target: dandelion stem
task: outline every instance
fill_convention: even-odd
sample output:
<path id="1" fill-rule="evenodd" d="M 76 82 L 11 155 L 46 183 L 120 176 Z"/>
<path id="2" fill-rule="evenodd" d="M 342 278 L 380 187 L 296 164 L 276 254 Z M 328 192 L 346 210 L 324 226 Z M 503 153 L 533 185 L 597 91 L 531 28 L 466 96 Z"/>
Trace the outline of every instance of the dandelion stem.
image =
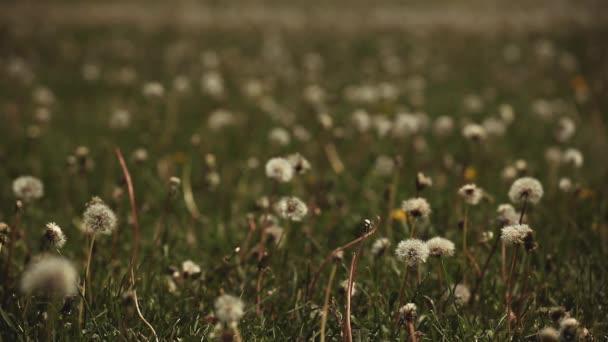
<path id="1" fill-rule="evenodd" d="M 335 263 L 332 267 L 328 281 L 325 291 L 324 303 L 323 305 L 322 314 L 320 342 L 325 342 L 325 334 L 327 321 L 329 302 L 329 298 L 331 293 L 331 289 L 337 268 Z"/>
<path id="2" fill-rule="evenodd" d="M 337 253 L 354 245 L 366 239 L 370 236 L 374 234 L 377 230 L 381 223 L 381 219 L 378 215 L 376 219 L 376 223 L 373 229 L 367 233 L 349 242 L 344 245 L 340 246 L 335 249 L 324 259 L 319 268 L 315 273 L 308 288 L 308 295 L 310 296 L 314 290 L 319 277 L 321 272 L 324 268 L 332 259 Z"/>
<path id="3" fill-rule="evenodd" d="M 344 341 L 352 342 L 352 331 L 350 319 L 351 313 L 351 298 L 354 276 L 358 260 L 360 254 L 357 252 L 353 252 L 353 256 L 351 262 L 349 273 L 347 289 L 346 294 L 346 304 L 345 323 L 344 327 L 345 331 L 344 335 L 343 340 Z"/>
<path id="4" fill-rule="evenodd" d="M 399 293 L 397 309 L 396 308 L 395 319 L 395 331 L 399 330 L 398 329 L 399 321 L 399 309 L 401 308 L 403 301 L 403 296 L 405 291 L 407 280 L 408 269 L 406 265 L 403 276 L 402 281 L 402 282 Z"/>
<path id="5" fill-rule="evenodd" d="M 516 265 L 517 257 L 519 249 L 519 245 L 515 245 L 515 249 L 512 256 L 511 264 L 509 273 L 508 278 L 507 287 L 505 296 L 506 300 L 507 322 L 507 332 L 509 336 L 511 332 L 511 310 L 512 294 L 511 294 L 513 283 L 513 278 L 514 272 Z"/>
<path id="6" fill-rule="evenodd" d="M 408 328 L 410 336 L 412 342 L 417 342 L 416 331 L 414 326 L 414 322 L 413 321 L 409 321 L 408 324 Z"/>
<path id="7" fill-rule="evenodd" d="M 130 279 L 130 284 L 133 289 L 133 300 L 139 317 L 148 327 L 152 332 L 156 341 L 158 342 L 159 340 L 155 330 L 151 324 L 145 319 L 139 307 L 137 295 L 135 288 L 135 259 L 137 254 L 139 235 L 139 226 L 136 207 L 133 185 L 128 169 L 120 148 L 116 147 L 115 150 L 127 185 L 133 221 L 133 241 L 131 253 L 129 269 Z"/>

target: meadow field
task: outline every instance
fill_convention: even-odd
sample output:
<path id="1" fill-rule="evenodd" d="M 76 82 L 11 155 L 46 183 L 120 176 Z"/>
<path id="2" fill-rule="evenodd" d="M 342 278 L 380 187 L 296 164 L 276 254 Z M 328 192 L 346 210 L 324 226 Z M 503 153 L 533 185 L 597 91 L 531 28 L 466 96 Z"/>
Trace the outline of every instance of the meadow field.
<path id="1" fill-rule="evenodd" d="M 0 19 L 0 341 L 608 341 L 608 25 L 600 2 L 543 1 L 533 4 L 475 1 L 424 3 L 341 1 L 332 2 L 276 1 L 213 2 L 96 2 L 9 3 Z"/>

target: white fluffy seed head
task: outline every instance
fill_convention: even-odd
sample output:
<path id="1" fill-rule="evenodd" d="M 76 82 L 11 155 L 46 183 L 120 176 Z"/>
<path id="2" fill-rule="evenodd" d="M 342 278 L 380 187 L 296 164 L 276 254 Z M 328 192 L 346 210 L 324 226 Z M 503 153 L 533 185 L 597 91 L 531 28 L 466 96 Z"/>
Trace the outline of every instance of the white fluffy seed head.
<path id="1" fill-rule="evenodd" d="M 462 130 L 462 135 L 467 139 L 472 141 L 479 142 L 485 140 L 487 136 L 487 133 L 484 127 L 478 124 L 467 124 Z"/>
<path id="2" fill-rule="evenodd" d="M 371 247 L 371 251 L 374 256 L 381 256 L 385 254 L 387 250 L 390 246 L 390 240 L 387 238 L 380 238 L 376 240 L 375 240 Z"/>
<path id="3" fill-rule="evenodd" d="M 305 203 L 298 198 L 293 196 L 291 197 L 283 197 L 275 204 L 274 208 L 277 213 L 281 218 L 286 219 L 293 221 L 301 221 L 308 213 L 308 208 Z"/>
<path id="4" fill-rule="evenodd" d="M 582 167 L 583 163 L 584 160 L 583 155 L 580 151 L 574 148 L 568 148 L 563 152 L 562 159 L 562 163 L 568 165 L 570 165 L 576 168 L 578 168 Z"/>
<path id="5" fill-rule="evenodd" d="M 530 177 L 523 177 L 516 180 L 512 185 L 510 189 L 508 194 L 510 199 L 513 203 L 522 203 L 525 199 L 530 203 L 535 204 L 539 202 L 542 197 L 544 193 L 542 185 L 537 179 Z"/>
<path id="6" fill-rule="evenodd" d="M 505 243 L 514 244 L 523 244 L 532 237 L 533 231 L 527 224 L 518 224 L 514 225 L 511 225 L 501 228 L 501 238 Z"/>
<path id="7" fill-rule="evenodd" d="M 399 313 L 400 317 L 403 321 L 410 322 L 414 321 L 416 319 L 417 315 L 417 306 L 413 303 L 407 303 L 399 309 Z"/>
<path id="8" fill-rule="evenodd" d="M 454 299 L 456 304 L 459 305 L 464 305 L 468 303 L 470 299 L 471 295 L 471 293 L 467 285 L 462 284 L 458 284 L 454 289 Z"/>
<path id="9" fill-rule="evenodd" d="M 347 292 L 348 286 L 348 279 L 344 279 L 340 284 L 340 291 L 344 294 L 348 293 Z M 351 292 L 351 297 L 355 296 L 357 294 L 356 285 L 356 284 L 353 280 Z"/>
<path id="10" fill-rule="evenodd" d="M 113 210 L 108 207 L 99 197 L 95 197 L 88 203 L 83 215 L 83 220 L 85 231 L 91 234 L 102 234 L 109 235 L 116 229 L 117 223 L 117 218 Z"/>
<path id="11" fill-rule="evenodd" d="M 559 333 L 555 328 L 548 326 L 540 330 L 537 334 L 539 342 L 558 342 L 559 340 Z"/>
<path id="12" fill-rule="evenodd" d="M 567 341 L 572 341 L 577 340 L 577 332 L 580 324 L 576 318 L 568 317 L 563 319 L 559 322 L 559 326 L 560 340 Z"/>
<path id="13" fill-rule="evenodd" d="M 514 207 L 510 204 L 500 204 L 497 209 L 498 217 L 498 221 L 503 225 L 513 225 L 519 223 L 519 213 L 517 213 Z"/>
<path id="14" fill-rule="evenodd" d="M 266 176 L 279 182 L 284 183 L 289 182 L 293 178 L 294 170 L 292 165 L 289 160 L 279 157 L 271 158 L 266 164 L 265 168 Z"/>
<path id="15" fill-rule="evenodd" d="M 56 256 L 45 256 L 42 259 L 35 261 L 28 265 L 21 278 L 21 290 L 26 294 L 36 294 L 55 295 L 59 297 L 63 297 L 72 296 L 77 294 L 77 289 L 78 277 L 77 272 L 73 265 L 65 258 Z"/>
<path id="16" fill-rule="evenodd" d="M 400 242 L 397 247 L 395 252 L 398 259 L 404 262 L 410 267 L 412 267 L 422 263 L 425 263 L 430 253 L 429 249 L 426 243 L 421 240 L 417 239 L 408 239 Z"/>
<path id="17" fill-rule="evenodd" d="M 449 240 L 442 237 L 436 237 L 429 239 L 426 243 L 429 250 L 430 255 L 439 256 L 453 256 L 455 251 L 455 246 L 453 242 Z"/>
<path id="18" fill-rule="evenodd" d="M 182 269 L 184 276 L 189 277 L 191 277 L 197 275 L 201 273 L 201 270 L 200 266 L 191 260 L 187 260 L 182 263 Z"/>
<path id="19" fill-rule="evenodd" d="M 421 217 L 425 218 L 429 216 L 431 212 L 431 208 L 426 199 L 419 197 L 415 198 L 409 199 L 402 203 L 402 209 L 408 214 L 415 218 Z"/>
<path id="20" fill-rule="evenodd" d="M 58 249 L 62 248 L 65 244 L 67 240 L 61 228 L 55 223 L 51 222 L 46 225 L 45 233 L 44 238 L 50 246 L 54 247 L 54 248 Z"/>
<path id="21" fill-rule="evenodd" d="M 231 295 L 225 294 L 216 299 L 214 304 L 215 308 L 215 316 L 222 322 L 226 324 L 231 324 L 238 323 L 244 314 L 244 304 L 241 299 Z"/>
<path id="22" fill-rule="evenodd" d="M 476 205 L 480 202 L 483 197 L 483 190 L 474 184 L 468 184 L 463 186 L 458 190 L 458 194 L 462 197 L 467 204 L 472 205 Z"/>
<path id="23" fill-rule="evenodd" d="M 299 153 L 288 155 L 286 159 L 290 162 L 292 166 L 294 171 L 298 174 L 304 174 L 310 170 L 311 166 L 308 160 L 305 158 Z"/>
<path id="24" fill-rule="evenodd" d="M 16 197 L 27 203 L 40 198 L 44 195 L 44 188 L 43 184 L 40 179 L 36 178 L 32 176 L 20 176 L 13 181 L 13 191 Z"/>

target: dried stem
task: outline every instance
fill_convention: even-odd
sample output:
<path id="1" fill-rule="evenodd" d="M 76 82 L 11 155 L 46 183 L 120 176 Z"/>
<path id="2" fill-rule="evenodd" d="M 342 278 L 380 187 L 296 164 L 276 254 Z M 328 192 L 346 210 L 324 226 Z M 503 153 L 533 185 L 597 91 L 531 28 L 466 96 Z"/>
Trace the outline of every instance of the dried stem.
<path id="1" fill-rule="evenodd" d="M 360 253 L 356 252 L 353 252 L 353 256 L 351 262 L 349 273 L 347 289 L 346 294 L 346 310 L 345 317 L 344 332 L 343 341 L 352 342 L 352 331 L 350 319 L 351 313 L 351 296 L 353 284 L 354 275 L 358 261 Z"/>
<path id="2" fill-rule="evenodd" d="M 381 219 L 378 215 L 373 229 L 367 233 L 353 240 L 346 244 L 336 248 L 324 259 L 319 268 L 314 275 L 310 284 L 308 288 L 308 295 L 310 296 L 314 290 L 320 274 L 324 268 L 332 259 L 337 253 L 350 247 L 362 241 L 363 241 L 376 232 L 381 223 Z"/>
<path id="3" fill-rule="evenodd" d="M 414 322 L 410 320 L 408 323 L 408 328 L 410 336 L 412 342 L 417 342 L 417 340 L 416 331 L 414 326 Z"/>
<path id="4" fill-rule="evenodd" d="M 261 269 L 259 272 L 258 279 L 256 285 L 256 315 L 259 316 L 261 315 L 261 294 L 263 282 L 264 274 L 265 276 L 266 269 Z"/>
<path id="5" fill-rule="evenodd" d="M 325 342 L 325 333 L 327 321 L 329 303 L 329 299 L 331 292 L 332 285 L 335 275 L 337 269 L 337 265 L 335 263 L 332 267 L 327 285 L 325 291 L 324 303 L 323 305 L 322 314 L 320 342 Z"/>
<path id="6" fill-rule="evenodd" d="M 250 217 L 248 220 L 248 231 L 245 239 L 242 246 L 241 247 L 239 252 L 239 256 L 241 263 L 243 262 L 246 256 L 248 247 L 250 242 L 252 238 L 253 233 L 256 229 L 256 225 L 254 219 Z"/>
<path id="7" fill-rule="evenodd" d="M 159 340 L 156 332 L 152 325 L 145 319 L 139 307 L 137 295 L 135 287 L 135 259 L 137 254 L 139 237 L 139 226 L 136 207 L 133 184 L 125 161 L 120 148 L 116 147 L 115 151 L 121 167 L 127 186 L 129 197 L 133 222 L 133 241 L 131 253 L 129 269 L 130 279 L 130 284 L 133 290 L 133 300 L 139 317 L 148 327 L 152 332 L 156 341 L 158 342 Z"/>
<path id="8" fill-rule="evenodd" d="M 507 332 L 510 336 L 511 328 L 511 310 L 512 294 L 511 294 L 513 283 L 513 277 L 516 266 L 517 257 L 519 249 L 519 245 L 515 245 L 515 249 L 512 256 L 511 264 L 507 282 L 507 287 L 505 295 L 506 302 L 507 324 Z"/>

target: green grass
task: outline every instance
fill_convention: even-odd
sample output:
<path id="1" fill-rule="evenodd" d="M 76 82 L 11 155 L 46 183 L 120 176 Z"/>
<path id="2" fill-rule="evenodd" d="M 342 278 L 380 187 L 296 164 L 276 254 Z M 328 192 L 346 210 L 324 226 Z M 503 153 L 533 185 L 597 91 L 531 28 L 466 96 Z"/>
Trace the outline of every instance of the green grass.
<path id="1" fill-rule="evenodd" d="M 43 28 L 21 31 L 6 26 L 2 31 L 0 90 L 0 221 L 15 226 L 13 179 L 26 173 L 40 178 L 45 186 L 45 197 L 24 207 L 20 229 L 25 235 L 16 242 L 11 275 L 4 274 L 8 245 L 2 246 L 0 289 L 0 340 L 46 340 L 49 323 L 53 340 L 146 340 L 152 335 L 121 297 L 128 288 L 128 268 L 133 238 L 128 197 L 114 148 L 121 147 L 132 176 L 141 231 L 136 269 L 136 286 L 142 311 L 162 340 L 207 340 L 212 330 L 213 301 L 223 292 L 242 297 L 247 311 L 238 327 L 245 341 L 319 340 L 321 319 L 316 306 L 321 306 L 330 268 L 324 269 L 314 293 L 307 293 L 308 284 L 324 258 L 337 247 L 361 235 L 361 220 L 381 216 L 383 221 L 377 233 L 365 242 L 355 278 L 358 293 L 352 298 L 352 327 L 354 340 L 406 340 L 409 335 L 403 327 L 395 337 L 393 319 L 404 265 L 394 257 L 394 247 L 409 234 L 398 220 L 394 222 L 392 244 L 385 257 L 372 257 L 369 248 L 376 238 L 387 236 L 387 194 L 393 180 L 372 173 L 377 155 L 399 156 L 402 160 L 394 206 L 415 195 L 414 178 L 419 170 L 432 177 L 435 185 L 421 193 L 433 207 L 429 222 L 419 226 L 416 236 L 423 239 L 441 235 L 456 242 L 456 256 L 443 259 L 444 281 L 452 287 L 464 278 L 473 287 L 477 281 L 472 267 L 462 268 L 461 202 L 456 191 L 467 182 L 476 182 L 494 199 L 470 208 L 469 246 L 480 264 L 489 255 L 490 245 L 476 242 L 484 230 L 501 234 L 495 221 L 497 205 L 508 202 L 510 182 L 500 177 L 503 168 L 520 158 L 528 162 L 528 174 L 542 181 L 546 196 L 527 214 L 539 248 L 525 256 L 530 268 L 526 315 L 514 325 L 512 340 L 534 340 L 537 331 L 547 325 L 557 326 L 541 308 L 563 306 L 600 342 L 608 335 L 607 259 L 608 255 L 606 88 L 606 45 L 601 43 L 601 32 L 561 31 L 548 34 L 509 34 L 481 35 L 440 31 L 423 36 L 397 32 L 286 32 L 277 38 L 257 31 L 178 32 L 169 28 L 154 33 L 121 28 L 85 29 Z M 39 239 L 47 222 L 58 222 L 69 239 L 62 252 L 84 276 L 86 238 L 77 227 L 86 203 L 94 196 L 101 196 L 119 215 L 119 229 L 111 236 L 98 237 L 92 260 L 93 295 L 83 330 L 78 327 L 77 303 L 70 315 L 59 315 L 60 302 L 46 305 L 49 321 L 40 320 L 36 308 L 44 308 L 45 299 L 19 293 L 18 280 L 30 257 L 39 254 Z M 405 299 L 418 305 L 416 325 L 421 341 L 507 341 L 504 298 L 505 284 L 500 280 L 500 250 L 492 259 L 477 295 L 469 305 L 458 306 L 438 285 L 435 258 L 422 267 L 422 283 L 409 282 Z M 287 234 L 284 248 L 266 247 L 270 255 L 259 264 L 256 257 L 239 260 L 234 251 L 246 238 L 249 213 L 258 221 L 264 211 L 256 207 L 256 199 L 267 195 L 272 202 L 284 194 L 303 198 L 312 213 L 301 223 L 280 221 Z M 447 138 L 437 138 L 430 128 L 415 135 L 426 140 L 427 150 L 415 151 L 414 137 L 396 138 L 356 133 L 350 122 L 350 114 L 359 107 L 391 118 L 401 109 L 425 111 L 431 119 L 447 114 L 455 119 L 455 131 Z M 504 136 L 494 137 L 478 145 L 467 143 L 460 133 L 461 124 L 496 115 L 500 103 L 512 104 L 517 117 Z M 560 168 L 555 172 L 581 186 L 578 192 L 560 192 L 543 155 L 546 148 L 552 146 L 580 148 L 586 158 L 582 169 Z M 287 184 L 277 184 L 264 175 L 264 164 L 269 158 L 299 152 L 312 163 L 312 171 Z M 339 266 L 331 292 L 327 340 L 341 340 L 346 298 L 339 293 L 339 283 L 348 276 L 352 247 Z M 353 105 L 342 96 L 345 86 L 380 82 L 392 83 L 402 91 L 399 98 Z M 201 93 L 199 80 L 205 68 L 200 55 L 205 51 L 216 51 L 227 91 L 221 99 Z M 184 168 L 191 168 L 192 194 L 203 217 L 195 219 L 185 203 L 183 189 L 168 201 L 168 176 L 185 177 Z M 49 123 L 36 123 L 32 90 L 41 85 L 51 88 L 56 98 Z M 267 97 L 282 107 L 274 117 L 240 90 L 250 78 L 265 82 Z M 167 289 L 168 269 L 190 259 L 202 266 L 200 278 L 179 280 L 174 294 Z M 268 131 L 276 126 L 291 130 L 298 125 L 308 130 L 312 139 L 281 146 L 268 141 Z M 539 98 L 563 101 L 564 110 L 545 122 L 532 113 L 531 104 Z M 207 117 L 217 108 L 228 109 L 238 117 L 238 124 L 214 132 L 207 127 Z M 88 146 L 95 167 L 76 173 L 65 162 L 78 146 Z M 567 143 L 556 142 L 553 133 L 561 116 L 573 118 L 577 132 Z M 108 127 L 109 116 L 116 108 L 127 108 L 133 117 L 129 128 L 119 132 Z M 303 92 L 308 84 L 320 84 L 327 92 L 322 109 L 305 102 Z M 28 83 L 7 72 L 9 60 L 20 56 L 35 76 Z M 407 90 L 407 80 L 415 76 L 425 77 L 424 103 L 416 106 Z M 146 81 L 161 81 L 169 92 L 161 99 L 144 99 L 140 90 Z M 484 97 L 485 107 L 480 114 L 470 114 L 462 107 L 463 97 L 474 92 Z M 118 84 L 108 78 L 125 65 L 134 69 L 138 78 L 131 84 Z M 541 61 L 534 52 L 541 38 L 551 40 L 557 56 Z M 82 80 L 83 63 L 98 63 L 103 78 L 93 82 Z M 324 149 L 333 143 L 345 168 L 339 175 L 333 170 Z M 584 79 L 591 92 L 585 102 L 576 100 L 572 85 L 576 77 Z M 401 74 L 391 74 L 381 65 L 388 54 L 398 56 L 404 65 Z M 183 95 L 170 90 L 177 74 L 189 78 L 192 89 Z M 508 43 L 521 47 L 521 59 L 506 63 L 501 52 Z M 323 57 L 323 67 L 316 73 L 304 68 L 309 52 Z M 266 269 L 261 294 L 261 315 L 256 314 L 256 285 L 260 268 Z M 316 119 L 319 111 L 332 115 L 335 130 L 324 130 Z M 566 71 L 558 62 L 566 52 L 577 60 L 578 70 Z M 137 162 L 130 155 L 139 146 L 148 150 L 148 160 Z M 168 231 L 165 243 L 158 247 L 152 238 L 159 227 Z M 513 288 L 517 308 L 521 308 L 522 273 Z M 220 185 L 210 187 L 205 178 L 214 169 L 221 177 Z M 474 179 L 463 179 L 464 166 L 477 170 Z M 204 162 L 207 154 L 215 155 L 215 168 Z M 255 156 L 260 166 L 251 169 L 246 161 Z M 190 144 L 193 133 L 200 137 L 200 145 Z M 27 136 L 33 124 L 41 134 Z M 249 247 L 260 241 L 258 228 Z M 454 159 L 451 166 L 443 162 L 448 153 Z"/>

